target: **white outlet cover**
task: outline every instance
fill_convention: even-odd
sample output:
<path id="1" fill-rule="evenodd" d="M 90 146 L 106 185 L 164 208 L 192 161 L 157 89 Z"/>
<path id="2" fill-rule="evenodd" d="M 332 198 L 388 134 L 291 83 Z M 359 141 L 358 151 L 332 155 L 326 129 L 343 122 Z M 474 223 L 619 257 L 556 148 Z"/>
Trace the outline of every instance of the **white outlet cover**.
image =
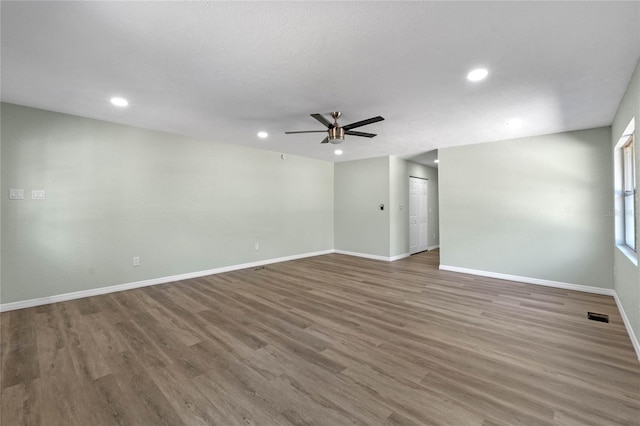
<path id="1" fill-rule="evenodd" d="M 45 190 L 32 190 L 32 200 L 45 200 L 46 196 Z"/>
<path id="2" fill-rule="evenodd" d="M 9 192 L 9 199 L 12 200 L 20 200 L 24 199 L 24 190 L 22 189 L 10 189 Z"/>

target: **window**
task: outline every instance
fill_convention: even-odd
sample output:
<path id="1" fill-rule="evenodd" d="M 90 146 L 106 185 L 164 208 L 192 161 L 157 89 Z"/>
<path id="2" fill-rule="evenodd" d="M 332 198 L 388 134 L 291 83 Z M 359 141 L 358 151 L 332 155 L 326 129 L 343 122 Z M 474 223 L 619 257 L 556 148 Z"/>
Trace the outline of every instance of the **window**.
<path id="1" fill-rule="evenodd" d="M 635 197 L 636 193 L 635 188 L 636 179 L 635 164 L 635 149 L 634 138 L 632 134 L 622 147 L 622 163 L 623 193 L 624 200 L 623 205 L 624 241 L 625 245 L 636 251 L 635 214 Z"/>

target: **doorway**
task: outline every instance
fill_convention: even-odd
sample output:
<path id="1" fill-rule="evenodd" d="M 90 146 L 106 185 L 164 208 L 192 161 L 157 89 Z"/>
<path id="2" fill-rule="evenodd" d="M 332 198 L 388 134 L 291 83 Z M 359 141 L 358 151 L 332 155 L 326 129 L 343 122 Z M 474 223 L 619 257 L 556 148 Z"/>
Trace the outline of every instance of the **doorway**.
<path id="1" fill-rule="evenodd" d="M 410 254 L 426 251 L 428 247 L 427 237 L 428 233 L 428 180 L 414 177 L 409 177 L 410 192 L 409 205 L 410 225 L 409 229 L 410 235 Z"/>

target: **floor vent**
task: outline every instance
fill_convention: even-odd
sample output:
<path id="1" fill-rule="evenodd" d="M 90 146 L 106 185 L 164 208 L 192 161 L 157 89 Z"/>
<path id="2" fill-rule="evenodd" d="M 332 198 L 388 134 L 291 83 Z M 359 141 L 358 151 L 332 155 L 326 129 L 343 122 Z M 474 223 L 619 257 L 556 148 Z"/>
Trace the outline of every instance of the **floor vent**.
<path id="1" fill-rule="evenodd" d="M 263 270 L 268 268 L 265 266 L 260 266 L 255 268 L 254 267 L 254 271 Z"/>
<path id="2" fill-rule="evenodd" d="M 592 312 L 588 312 L 588 319 L 591 320 L 601 322 L 609 323 L 609 316 L 605 314 L 603 314 Z"/>

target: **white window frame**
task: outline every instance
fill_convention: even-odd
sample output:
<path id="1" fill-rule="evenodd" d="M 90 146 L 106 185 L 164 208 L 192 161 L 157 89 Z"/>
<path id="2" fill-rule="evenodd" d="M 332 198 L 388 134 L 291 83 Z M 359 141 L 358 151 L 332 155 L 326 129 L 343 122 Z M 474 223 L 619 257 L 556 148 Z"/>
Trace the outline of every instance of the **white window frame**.
<path id="1" fill-rule="evenodd" d="M 637 220 L 637 193 L 635 188 L 637 167 L 635 153 L 635 118 L 633 118 L 623 133 L 614 148 L 614 155 L 615 215 L 615 239 L 616 247 L 637 266 L 638 262 L 636 234 Z"/>
<path id="2" fill-rule="evenodd" d="M 626 141 L 622 148 L 622 175 L 623 183 L 622 188 L 623 194 L 623 204 L 624 244 L 637 253 L 635 209 L 636 201 L 636 181 L 635 158 L 635 152 L 634 135 L 632 134 Z"/>

